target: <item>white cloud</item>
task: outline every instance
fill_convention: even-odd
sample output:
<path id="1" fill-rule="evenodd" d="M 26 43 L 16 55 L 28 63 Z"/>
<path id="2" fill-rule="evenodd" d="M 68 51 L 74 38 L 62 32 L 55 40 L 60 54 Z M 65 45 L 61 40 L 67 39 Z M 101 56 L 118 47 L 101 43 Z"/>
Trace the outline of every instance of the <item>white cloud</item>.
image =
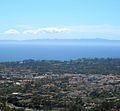
<path id="1" fill-rule="evenodd" d="M 23 34 L 31 34 L 35 35 L 43 33 L 62 33 L 71 32 L 71 29 L 69 28 L 58 28 L 54 27 L 50 27 L 48 28 L 41 28 L 35 29 L 25 30 L 24 29 Z"/>
<path id="2" fill-rule="evenodd" d="M 72 26 L 56 27 L 39 28 L 34 29 L 36 28 L 34 28 L 28 29 L 30 28 L 26 29 L 25 28 L 22 32 L 22 34 L 29 35 L 36 35 L 48 33 L 54 33 L 52 34 L 57 33 L 69 33 L 67 32 L 71 33 L 75 33 L 88 34 L 94 33 L 95 34 L 109 34 L 107 35 L 111 34 L 120 35 L 120 26 L 115 26 L 103 24 L 104 25 L 84 25 Z"/>
<path id="3" fill-rule="evenodd" d="M 13 35 L 17 35 L 21 33 L 15 29 L 10 29 L 5 31 L 4 30 L 3 34 Z"/>
<path id="4" fill-rule="evenodd" d="M 120 26 L 116 26 L 106 25 L 82 25 L 78 26 L 71 26 L 71 28 L 74 32 L 85 33 L 94 33 L 97 34 L 95 33 L 100 34 L 115 34 L 120 35 Z"/>
<path id="5" fill-rule="evenodd" d="M 40 28 L 38 27 L 39 28 L 32 27 L 25 25 L 21 25 L 17 26 L 17 27 L 13 29 L 11 28 L 5 31 L 1 32 L 0 31 L 0 35 L 15 35 L 17 38 L 17 34 L 18 35 L 25 37 L 25 36 L 28 37 L 30 36 L 28 35 L 33 35 L 33 37 L 40 35 L 39 37 L 42 37 L 47 36 L 43 34 L 51 34 L 51 37 L 53 34 L 53 36 L 57 33 L 59 33 L 59 35 L 68 36 L 70 37 L 71 36 L 75 37 L 75 34 L 78 38 L 79 37 L 83 35 L 92 36 L 93 34 L 97 36 L 102 36 L 100 35 L 105 36 L 103 35 L 107 36 L 106 35 L 110 36 L 109 35 L 113 36 L 115 35 L 120 36 L 120 26 L 104 25 L 85 25 L 71 26 L 51 27 Z"/>

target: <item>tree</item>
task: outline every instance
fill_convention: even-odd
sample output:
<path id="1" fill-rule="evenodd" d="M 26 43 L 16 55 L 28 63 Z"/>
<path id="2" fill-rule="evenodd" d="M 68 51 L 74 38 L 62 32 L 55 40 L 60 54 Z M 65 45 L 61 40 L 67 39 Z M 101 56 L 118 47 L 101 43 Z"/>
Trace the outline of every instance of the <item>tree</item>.
<path id="1" fill-rule="evenodd" d="M 68 104 L 67 111 L 84 111 L 85 110 L 83 101 L 82 100 L 80 97 L 76 97 L 78 98 L 75 98 L 75 100 L 73 100 Z"/>

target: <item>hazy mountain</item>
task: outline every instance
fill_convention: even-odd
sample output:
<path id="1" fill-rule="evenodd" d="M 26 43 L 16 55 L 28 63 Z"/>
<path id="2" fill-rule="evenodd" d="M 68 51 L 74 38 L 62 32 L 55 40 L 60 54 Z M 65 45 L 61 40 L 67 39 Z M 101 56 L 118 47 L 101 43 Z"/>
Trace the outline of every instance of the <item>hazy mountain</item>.
<path id="1" fill-rule="evenodd" d="M 120 45 L 120 40 L 113 40 L 103 39 L 97 38 L 95 39 L 42 39 L 28 40 L 0 40 L 0 43 L 11 44 L 22 44 L 20 43 L 29 44 L 49 44 L 54 45 L 55 44 L 60 45 L 64 44 L 68 45 L 66 44 L 71 45 Z"/>

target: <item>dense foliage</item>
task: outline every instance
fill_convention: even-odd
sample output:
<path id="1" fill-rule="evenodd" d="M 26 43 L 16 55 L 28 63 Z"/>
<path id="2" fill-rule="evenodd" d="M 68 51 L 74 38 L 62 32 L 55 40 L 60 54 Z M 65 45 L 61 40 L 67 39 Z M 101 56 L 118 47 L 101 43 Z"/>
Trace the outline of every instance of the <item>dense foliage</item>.
<path id="1" fill-rule="evenodd" d="M 38 60 L 28 60 L 12 62 L 6 62 L 0 63 L 0 111 L 24 111 L 27 107 L 34 111 L 35 110 L 49 110 L 54 109 L 58 111 L 119 111 L 120 109 L 120 59 L 109 58 L 103 59 L 105 58 L 98 58 L 88 59 L 84 58 L 82 59 L 72 60 L 68 61 L 46 60 L 36 61 Z"/>
<path id="2" fill-rule="evenodd" d="M 21 62 L 20 61 L 16 62 L 10 62 L 0 63 L 0 69 L 7 68 L 5 67 L 10 68 L 17 68 L 17 70 L 21 69 L 25 70 L 32 69 L 32 71 L 36 72 L 40 72 L 41 74 L 50 72 L 53 73 L 73 73 L 90 74 L 119 74 L 120 72 L 120 59 L 109 58 L 103 59 L 105 58 L 100 58 L 88 59 L 84 58 L 82 59 L 72 60 L 68 61 L 64 61 L 50 60 L 43 60 L 39 61 L 31 60 L 25 60 Z"/>

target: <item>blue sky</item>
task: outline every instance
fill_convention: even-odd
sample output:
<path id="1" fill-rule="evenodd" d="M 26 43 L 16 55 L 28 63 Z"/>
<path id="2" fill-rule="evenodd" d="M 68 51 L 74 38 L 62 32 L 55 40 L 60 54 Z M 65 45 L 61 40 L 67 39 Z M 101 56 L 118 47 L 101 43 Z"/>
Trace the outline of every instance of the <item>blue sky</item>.
<path id="1" fill-rule="evenodd" d="M 115 39 L 120 39 L 120 0 L 1 0 L 0 3 L 0 40 L 4 40 L 9 39 L 9 40 L 38 39 L 48 39 L 46 38 L 52 39 L 56 38 L 57 39 L 77 39 L 94 38 Z"/>

